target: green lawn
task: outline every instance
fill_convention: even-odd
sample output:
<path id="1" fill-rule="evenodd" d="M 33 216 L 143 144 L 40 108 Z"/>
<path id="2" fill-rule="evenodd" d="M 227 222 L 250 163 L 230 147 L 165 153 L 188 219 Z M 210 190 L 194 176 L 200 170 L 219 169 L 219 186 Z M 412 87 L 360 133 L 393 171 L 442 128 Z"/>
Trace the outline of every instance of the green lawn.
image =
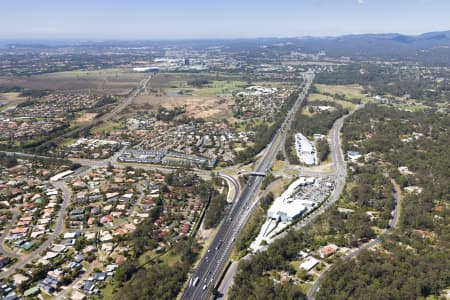
<path id="1" fill-rule="evenodd" d="M 118 282 L 114 280 L 112 280 L 106 284 L 105 288 L 101 290 L 101 295 L 102 293 L 103 297 L 102 299 L 107 300 L 113 300 L 114 298 L 115 289 L 117 288 L 118 290 Z"/>
<path id="2" fill-rule="evenodd" d="M 142 79 L 146 75 L 143 73 L 135 72 L 130 68 L 109 68 L 111 69 L 91 70 L 79 70 L 67 71 L 38 75 L 36 76 L 49 78 L 68 79 L 75 79 L 79 78 L 90 79 L 95 79 L 124 80 L 124 79 L 133 81 Z"/>
<path id="3" fill-rule="evenodd" d="M 299 287 L 305 295 L 306 294 L 307 294 L 311 288 L 312 286 L 312 284 L 310 283 L 301 283 L 300 285 L 299 283 Z"/>
<path id="4" fill-rule="evenodd" d="M 214 81 L 202 88 L 194 90 L 194 95 L 199 96 L 215 96 L 219 94 L 230 94 L 234 91 L 241 89 L 245 86 L 247 85 L 247 83 L 242 81 Z"/>
<path id="5" fill-rule="evenodd" d="M 152 250 L 150 250 L 142 254 L 138 259 L 138 265 L 141 266 L 145 264 L 154 259 L 157 259 L 171 266 L 175 265 L 176 263 L 180 262 L 180 256 L 173 254 L 173 252 L 169 251 L 161 255 L 161 254 L 156 253 Z"/>
<path id="6" fill-rule="evenodd" d="M 353 110 L 355 108 L 355 104 L 352 103 L 347 101 L 339 100 L 333 98 L 333 97 L 327 95 L 319 94 L 315 94 L 310 94 L 308 97 L 308 102 L 313 102 L 317 101 L 324 100 L 336 103 L 349 110 Z"/>
<path id="7" fill-rule="evenodd" d="M 124 122 L 122 122 L 110 120 L 110 121 L 100 123 L 100 124 L 92 128 L 90 131 L 93 134 L 105 132 L 109 132 L 114 130 L 118 130 L 124 128 L 125 125 Z"/>
<path id="8" fill-rule="evenodd" d="M 423 111 L 429 108 L 431 108 L 430 107 L 423 105 L 410 105 L 404 104 L 406 105 L 401 105 L 395 106 L 398 108 L 402 110 L 410 111 L 415 112 Z"/>
<path id="9" fill-rule="evenodd" d="M 149 250 L 143 254 L 138 258 L 138 265 L 140 266 L 144 264 L 157 257 L 158 255 L 153 250 Z"/>
<path id="10" fill-rule="evenodd" d="M 190 95 L 200 97 L 212 97 L 223 94 L 231 94 L 235 91 L 240 90 L 248 83 L 241 81 L 236 80 L 224 81 L 211 81 L 210 83 L 198 88 L 188 85 L 187 80 L 185 81 L 171 81 L 163 91 L 167 94 L 176 94 L 180 92 L 180 91 L 184 91 L 185 95 Z"/>

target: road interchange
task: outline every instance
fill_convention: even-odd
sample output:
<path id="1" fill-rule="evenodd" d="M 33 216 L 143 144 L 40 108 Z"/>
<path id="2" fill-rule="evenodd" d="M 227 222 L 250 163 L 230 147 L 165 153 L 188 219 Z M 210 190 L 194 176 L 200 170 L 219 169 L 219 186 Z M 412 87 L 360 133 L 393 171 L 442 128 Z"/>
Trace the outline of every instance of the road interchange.
<path id="1" fill-rule="evenodd" d="M 227 263 L 236 238 L 246 223 L 252 211 L 258 203 L 257 199 L 258 191 L 263 180 L 263 176 L 250 176 L 239 197 L 232 205 L 220 226 L 216 235 L 199 263 L 182 295 L 181 299 L 208 299 L 211 292 L 220 276 L 223 269 Z M 288 113 L 282 125 L 266 148 L 261 158 L 257 163 L 254 172 L 261 173 L 267 173 L 270 169 L 274 161 L 277 154 L 281 149 L 284 144 L 285 140 L 295 114 L 302 104 L 305 98 L 314 77 L 314 73 L 307 73 L 305 76 L 306 81 L 302 91 L 299 95 L 296 101 Z"/>

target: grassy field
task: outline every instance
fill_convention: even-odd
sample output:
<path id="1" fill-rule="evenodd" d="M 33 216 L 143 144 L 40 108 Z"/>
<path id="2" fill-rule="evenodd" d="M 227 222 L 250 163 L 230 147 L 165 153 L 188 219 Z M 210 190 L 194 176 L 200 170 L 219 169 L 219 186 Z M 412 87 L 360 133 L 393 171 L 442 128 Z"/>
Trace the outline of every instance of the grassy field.
<path id="1" fill-rule="evenodd" d="M 361 99 L 365 98 L 364 94 L 363 93 L 363 87 L 359 85 L 329 85 L 317 84 L 315 85 L 319 92 L 320 93 L 341 94 L 345 95 L 348 98 L 357 98 Z"/>
<path id="2" fill-rule="evenodd" d="M 6 102 L 8 103 L 3 106 L 0 106 L 0 111 L 4 110 L 5 109 L 16 105 L 26 100 L 26 97 L 20 97 L 20 93 L 16 92 L 11 92 L 9 93 L 0 93 L 0 102 Z"/>
<path id="3" fill-rule="evenodd" d="M 247 125 L 250 125 L 255 126 L 260 125 L 265 122 L 260 118 L 254 118 L 256 119 L 248 120 L 243 120 L 238 123 L 239 126 L 236 129 L 237 132 L 247 131 Z M 266 122 L 266 123 L 269 127 L 272 123 Z"/>
<path id="4" fill-rule="evenodd" d="M 272 186 L 270 190 L 274 195 L 275 197 L 279 196 L 285 191 L 286 187 L 291 181 L 292 180 L 288 178 L 284 178 L 280 180 L 279 180 L 275 183 Z"/>
<path id="5" fill-rule="evenodd" d="M 77 141 L 77 139 L 75 138 L 67 138 L 69 139 L 65 139 L 58 145 L 61 147 L 67 147 L 71 145 Z"/>
<path id="6" fill-rule="evenodd" d="M 13 85 L 22 87 L 26 89 L 47 90 L 85 91 L 86 92 L 102 94 L 127 94 L 130 90 L 138 85 L 139 81 L 143 79 L 146 74 L 134 72 L 130 69 L 126 68 L 114 68 L 114 69 L 92 70 L 94 71 L 80 70 L 70 71 L 36 75 L 26 77 L 0 77 L 0 86 L 9 86 Z"/>
<path id="7" fill-rule="evenodd" d="M 231 98 L 212 97 L 200 96 L 173 96 L 163 95 L 159 96 L 154 94 L 141 94 L 133 102 L 132 109 L 136 110 L 145 108 L 148 112 L 148 106 L 153 110 L 157 110 L 159 107 L 163 107 L 167 109 L 172 109 L 176 107 L 185 107 L 185 116 L 188 116 L 196 118 L 203 118 L 209 120 L 213 120 L 226 119 L 231 122 L 234 122 L 233 114 L 230 107 L 234 102 Z"/>
<path id="8" fill-rule="evenodd" d="M 179 255 L 175 255 L 172 251 L 169 251 L 161 255 L 156 253 L 152 250 L 150 250 L 138 257 L 138 266 L 142 266 L 150 261 L 154 259 L 157 259 L 162 262 L 168 264 L 166 265 L 172 266 L 180 262 L 180 258 L 181 259 Z"/>
<path id="9" fill-rule="evenodd" d="M 292 87 L 297 87 L 298 85 L 294 83 L 290 82 L 286 82 L 270 81 L 258 81 L 251 84 L 254 85 L 255 85 L 267 87 L 283 88 Z"/>
<path id="10" fill-rule="evenodd" d="M 347 109 L 352 110 L 355 108 L 355 104 L 352 103 L 347 101 L 339 100 L 327 95 L 319 94 L 313 93 L 315 94 L 312 94 L 308 95 L 308 102 L 312 102 L 317 101 L 324 100 L 336 103 Z M 303 113 L 307 114 L 308 113 L 307 109 L 304 110 L 307 111 Z"/>
<path id="11" fill-rule="evenodd" d="M 90 131 L 93 134 L 105 132 L 109 132 L 114 130 L 123 129 L 125 124 L 122 122 L 111 120 L 109 121 L 100 123 L 100 124 L 92 128 Z"/>
<path id="12" fill-rule="evenodd" d="M 120 288 L 118 282 L 114 281 L 112 282 L 107 284 L 105 288 L 101 290 L 102 298 L 102 299 L 106 300 L 110 300 L 114 299 L 115 290 Z"/>
<path id="13" fill-rule="evenodd" d="M 152 77 L 151 87 L 156 88 L 167 88 L 179 85 L 185 88 L 187 87 L 186 82 L 193 79 L 200 78 L 206 79 L 210 81 L 236 81 L 241 79 L 241 75 L 235 75 L 227 73 L 217 73 L 203 72 L 192 74 L 194 73 L 167 73 L 161 72 Z"/>
<path id="14" fill-rule="evenodd" d="M 421 105 L 410 105 L 407 104 L 403 105 L 395 106 L 399 109 L 407 111 L 416 112 L 423 111 L 430 108 L 429 106 Z"/>
<path id="15" fill-rule="evenodd" d="M 153 259 L 154 259 L 160 255 L 156 253 L 152 250 L 150 250 L 142 254 L 138 259 L 138 265 L 141 266 Z"/>
<path id="16" fill-rule="evenodd" d="M 308 293 L 312 286 L 312 284 L 310 283 L 303 283 L 299 285 L 300 288 L 304 294 L 307 294 Z"/>
<path id="17" fill-rule="evenodd" d="M 132 104 L 137 109 L 140 107 L 152 107 L 154 110 L 161 106 L 170 109 L 177 107 L 185 107 L 186 111 L 185 115 L 196 118 L 203 118 L 209 120 L 214 120 L 225 119 L 231 122 L 236 121 L 231 110 L 234 101 L 231 95 L 234 91 L 242 89 L 246 82 L 233 79 L 215 80 L 216 76 L 209 74 L 182 74 L 161 73 L 154 76 L 150 81 L 148 91 L 138 96 Z M 201 87 L 194 87 L 189 85 L 188 81 L 196 78 L 202 78 L 206 79 L 210 82 Z M 222 78 L 220 75 L 216 78 Z"/>
<path id="18" fill-rule="evenodd" d="M 187 81 L 175 81 L 171 83 L 170 87 L 164 88 L 164 93 L 168 95 L 178 95 L 182 96 L 180 92 L 190 96 L 205 97 L 222 96 L 227 95 L 231 95 L 234 91 L 243 89 L 242 88 L 248 84 L 242 81 L 234 81 L 236 80 L 228 81 L 213 81 L 207 84 L 202 87 L 195 87 L 188 85 Z"/>
<path id="19" fill-rule="evenodd" d="M 136 109 L 140 107 L 151 107 L 155 109 L 160 106 L 168 108 L 180 107 L 182 106 L 186 107 L 186 115 L 198 118 L 203 118 L 209 120 L 214 120 L 225 119 L 232 123 L 239 121 L 233 117 L 231 106 L 234 105 L 234 99 L 230 96 L 235 92 L 242 91 L 250 84 L 237 75 L 201 73 L 197 74 L 185 73 L 160 73 L 151 78 L 150 82 L 148 92 L 138 96 L 134 103 Z M 254 85 L 273 86 L 278 88 L 292 86 L 292 83 L 280 82 L 262 82 L 250 83 Z M 200 87 L 195 87 L 188 84 L 189 81 L 196 79 L 207 79 L 209 82 Z"/>
<path id="20" fill-rule="evenodd" d="M 361 102 L 365 103 L 373 100 L 369 97 L 365 96 L 363 87 L 359 85 L 353 84 L 355 85 L 330 85 L 316 84 L 315 86 L 320 94 L 328 93 L 332 95 L 339 94 L 341 94 L 345 96 L 349 100 L 354 98 L 361 99 Z"/>
<path id="21" fill-rule="evenodd" d="M 273 172 L 277 172 L 281 170 L 284 167 L 285 163 L 284 161 L 276 160 L 275 159 L 274 165 L 273 163 L 272 170 Z"/>

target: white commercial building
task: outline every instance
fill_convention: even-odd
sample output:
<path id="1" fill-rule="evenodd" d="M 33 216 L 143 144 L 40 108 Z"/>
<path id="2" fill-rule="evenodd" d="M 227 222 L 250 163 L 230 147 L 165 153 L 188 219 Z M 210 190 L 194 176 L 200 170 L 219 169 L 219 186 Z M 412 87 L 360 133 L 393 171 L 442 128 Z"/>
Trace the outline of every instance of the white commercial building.
<path id="1" fill-rule="evenodd" d="M 316 165 L 317 163 L 317 154 L 316 149 L 314 143 L 310 141 L 303 135 L 301 133 L 297 133 L 295 136 L 295 142 L 296 152 L 298 157 L 301 162 L 307 165 Z"/>
<path id="2" fill-rule="evenodd" d="M 61 180 L 67 176 L 68 176 L 74 173 L 75 172 L 71 170 L 67 170 L 67 171 L 62 172 L 50 178 L 50 181 L 53 182 Z"/>
<path id="3" fill-rule="evenodd" d="M 284 222 L 289 222 L 299 217 L 309 209 L 306 207 L 311 205 L 310 201 L 305 202 L 305 201 L 297 199 L 293 196 L 296 189 L 300 186 L 308 184 L 314 183 L 315 179 L 314 177 L 301 177 L 290 185 L 286 191 L 279 197 L 275 200 L 271 206 L 268 211 L 268 216 L 269 218 Z"/>
<path id="4" fill-rule="evenodd" d="M 155 72 L 160 71 L 160 68 L 158 67 L 137 67 L 133 68 L 133 71 L 138 72 Z"/>
<path id="5" fill-rule="evenodd" d="M 299 218 L 307 212 L 313 210 L 319 203 L 314 197 L 310 198 L 311 194 L 305 194 L 305 190 L 311 190 L 315 188 L 317 183 L 315 177 L 301 177 L 293 182 L 281 196 L 275 199 L 267 213 L 267 218 L 255 240 L 251 243 L 250 247 L 254 252 L 264 248 L 267 244 L 271 242 L 273 237 L 279 232 L 286 228 L 295 219 Z M 308 188 L 305 186 L 315 185 Z"/>

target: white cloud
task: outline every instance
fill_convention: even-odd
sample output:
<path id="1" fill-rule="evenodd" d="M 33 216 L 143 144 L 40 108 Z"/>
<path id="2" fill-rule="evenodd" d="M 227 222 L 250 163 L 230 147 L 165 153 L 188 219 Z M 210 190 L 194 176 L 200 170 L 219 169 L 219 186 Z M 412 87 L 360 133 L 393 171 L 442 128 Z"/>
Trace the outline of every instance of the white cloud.
<path id="1" fill-rule="evenodd" d="M 364 0 L 357 0 L 358 4 L 362 5 L 363 3 L 364 5 Z"/>

